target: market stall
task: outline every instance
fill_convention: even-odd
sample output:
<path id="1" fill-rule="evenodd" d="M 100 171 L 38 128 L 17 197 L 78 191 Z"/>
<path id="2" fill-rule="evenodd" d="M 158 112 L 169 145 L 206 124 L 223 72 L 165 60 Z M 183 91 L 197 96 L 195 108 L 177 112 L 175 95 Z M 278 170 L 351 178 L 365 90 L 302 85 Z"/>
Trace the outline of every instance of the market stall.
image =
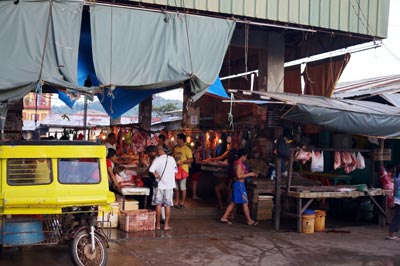
<path id="1" fill-rule="evenodd" d="M 326 173 L 322 171 L 316 172 L 304 171 L 294 172 L 293 165 L 296 160 L 296 155 L 300 150 L 304 152 L 304 150 L 299 148 L 291 148 L 288 163 L 288 171 L 287 182 L 285 186 L 280 186 L 280 179 L 282 178 L 281 169 L 278 169 L 277 191 L 279 187 L 279 193 L 276 194 L 276 201 L 280 203 L 276 206 L 275 229 L 279 231 L 281 214 L 292 217 L 297 218 L 297 229 L 298 233 L 302 233 L 302 217 L 310 206 L 316 200 L 343 199 L 347 198 L 356 199 L 368 198 L 379 211 L 379 221 L 381 225 L 385 224 L 387 217 L 387 203 L 386 196 L 390 194 L 390 191 L 379 188 L 374 188 L 373 175 L 371 171 L 371 185 L 369 188 L 364 184 L 354 185 L 350 185 L 351 176 L 345 175 Z M 322 181 L 322 185 L 318 186 L 297 186 L 292 184 L 292 180 L 295 175 L 307 176 Z M 374 153 L 370 150 L 350 149 L 340 149 L 326 148 L 322 151 L 329 152 L 365 152 Z M 296 205 L 295 211 L 291 210 L 285 206 L 281 206 L 280 202 L 294 201 Z M 344 181 L 345 185 L 338 185 L 339 181 Z M 328 187 L 323 183 L 329 181 Z"/>

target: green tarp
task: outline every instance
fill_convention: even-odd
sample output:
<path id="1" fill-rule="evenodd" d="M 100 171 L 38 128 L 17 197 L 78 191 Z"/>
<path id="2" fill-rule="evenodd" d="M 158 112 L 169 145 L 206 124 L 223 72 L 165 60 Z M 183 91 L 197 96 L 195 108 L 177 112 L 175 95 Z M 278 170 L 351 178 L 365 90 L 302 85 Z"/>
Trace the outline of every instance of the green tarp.
<path id="1" fill-rule="evenodd" d="M 21 98 L 36 87 L 39 80 L 43 80 L 51 84 L 72 88 L 77 87 L 77 67 L 78 49 L 83 1 L 36 1 L 28 1 L 24 0 L 15 5 L 13 1 L 0 1 L 0 101 L 3 102 Z M 45 50 L 45 56 L 42 55 Z"/>
<path id="2" fill-rule="evenodd" d="M 162 13 L 149 11 L 96 5 L 91 7 L 91 27 L 94 65 L 97 76 L 100 82 L 105 85 L 113 85 L 117 87 L 128 87 L 134 89 L 143 89 L 160 88 L 175 85 L 179 86 L 182 81 L 190 80 L 194 100 L 198 99 L 216 79 L 221 67 L 235 27 L 235 22 L 231 20 L 220 19 L 190 15 L 179 13 Z"/>
<path id="3" fill-rule="evenodd" d="M 293 94 L 256 92 L 259 94 L 294 106 L 288 112 L 283 115 L 283 118 L 302 124 L 314 124 L 319 125 L 331 130 L 345 133 L 362 135 L 381 138 L 400 138 L 400 108 L 374 102 L 354 100 L 346 100 L 330 98 L 319 96 L 301 95 Z"/>
<path id="4" fill-rule="evenodd" d="M 136 90 L 155 89 L 167 89 L 171 86 L 180 86 L 182 81 L 190 81 L 193 100 L 198 99 L 217 78 L 227 49 L 235 27 L 235 22 L 231 20 L 204 17 L 179 13 L 163 13 L 122 7 L 106 6 L 94 3 L 90 5 L 92 48 L 92 52 L 96 75 L 100 83 L 100 88 L 113 86 Z M 56 0 L 52 1 L 24 0 L 17 2 L 4 0 L 0 2 L 0 102 L 21 98 L 43 81 L 48 84 L 59 86 L 63 88 L 82 89 L 77 82 L 78 51 L 84 0 Z"/>

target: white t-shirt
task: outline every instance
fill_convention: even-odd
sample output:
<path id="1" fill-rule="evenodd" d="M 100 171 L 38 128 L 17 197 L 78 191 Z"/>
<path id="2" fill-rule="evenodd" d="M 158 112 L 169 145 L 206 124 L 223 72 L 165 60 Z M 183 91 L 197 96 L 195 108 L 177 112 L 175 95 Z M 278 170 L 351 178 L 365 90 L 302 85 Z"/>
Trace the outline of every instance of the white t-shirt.
<path id="1" fill-rule="evenodd" d="M 172 156 L 162 155 L 160 156 L 155 158 L 149 169 L 149 171 L 153 173 L 157 173 L 160 175 L 162 175 L 161 180 L 158 185 L 159 190 L 160 189 L 171 189 L 175 188 L 175 173 L 177 173 L 177 166 L 175 160 Z M 166 161 L 168 157 L 168 161 L 166 165 L 166 162 Z M 165 166 L 165 171 L 164 169 Z"/>
<path id="2" fill-rule="evenodd" d="M 105 145 L 107 149 L 107 153 L 108 151 L 108 149 L 111 148 L 115 150 L 116 150 L 116 144 L 113 144 L 113 145 L 108 142 L 106 142 Z"/>

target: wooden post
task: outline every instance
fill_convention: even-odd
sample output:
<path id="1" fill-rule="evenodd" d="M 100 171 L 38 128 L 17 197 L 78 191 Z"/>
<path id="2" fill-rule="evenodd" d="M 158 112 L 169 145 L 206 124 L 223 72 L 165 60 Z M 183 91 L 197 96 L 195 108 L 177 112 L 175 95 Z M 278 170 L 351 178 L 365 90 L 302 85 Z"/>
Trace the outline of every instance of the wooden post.
<path id="1" fill-rule="evenodd" d="M 287 192 L 290 191 L 291 187 L 292 176 L 293 172 L 293 168 L 294 154 L 294 150 L 292 149 L 290 149 L 290 152 L 289 157 L 290 155 L 289 162 L 289 168 L 288 175 L 287 188 Z"/>
<path id="2" fill-rule="evenodd" d="M 153 97 L 151 96 L 150 96 L 140 103 L 139 108 L 139 119 L 140 127 L 145 130 L 148 131 L 152 130 L 151 129 L 151 123 L 152 101 Z"/>
<path id="3" fill-rule="evenodd" d="M 279 231 L 280 227 L 280 223 L 281 205 L 281 176 L 282 172 L 281 165 L 281 158 L 277 157 L 276 162 L 276 171 L 275 190 L 275 212 L 274 227 L 276 231 Z"/>

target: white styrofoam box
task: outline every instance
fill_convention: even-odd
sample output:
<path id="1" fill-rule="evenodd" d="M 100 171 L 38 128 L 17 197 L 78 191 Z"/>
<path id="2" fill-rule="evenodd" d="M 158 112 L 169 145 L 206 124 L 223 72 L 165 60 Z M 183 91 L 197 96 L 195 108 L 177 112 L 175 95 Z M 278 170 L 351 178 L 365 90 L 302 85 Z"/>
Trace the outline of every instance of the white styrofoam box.
<path id="1" fill-rule="evenodd" d="M 119 204 L 118 201 L 110 204 L 111 208 L 111 210 L 109 211 L 103 211 L 101 207 L 102 206 L 99 206 L 99 210 L 98 217 L 99 226 L 115 228 L 119 227 L 118 226 Z M 104 220 L 103 218 L 104 216 Z"/>

